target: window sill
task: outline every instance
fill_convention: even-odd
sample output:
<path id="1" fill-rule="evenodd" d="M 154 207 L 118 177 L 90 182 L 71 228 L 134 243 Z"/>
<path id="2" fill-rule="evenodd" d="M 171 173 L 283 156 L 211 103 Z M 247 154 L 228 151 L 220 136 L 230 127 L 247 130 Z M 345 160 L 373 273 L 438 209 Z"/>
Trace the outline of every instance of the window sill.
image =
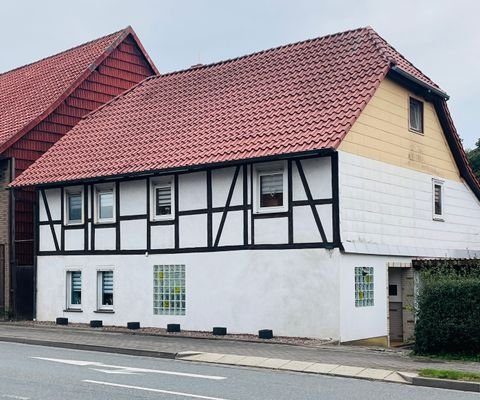
<path id="1" fill-rule="evenodd" d="M 110 310 L 104 309 L 106 310 L 95 310 L 94 313 L 112 314 L 116 312 L 114 310 Z"/>
<path id="2" fill-rule="evenodd" d="M 409 127 L 408 131 L 409 129 L 409 131 L 418 135 L 424 136 L 425 132 L 424 134 L 424 131 L 419 131 L 410 127 Z"/>
<path id="3" fill-rule="evenodd" d="M 445 222 L 445 219 L 441 217 L 433 217 L 433 221 L 441 222 Z"/>
<path id="4" fill-rule="evenodd" d="M 81 313 L 84 311 L 81 309 L 74 309 L 68 308 L 70 309 L 64 309 L 63 312 L 70 312 L 77 313 Z"/>

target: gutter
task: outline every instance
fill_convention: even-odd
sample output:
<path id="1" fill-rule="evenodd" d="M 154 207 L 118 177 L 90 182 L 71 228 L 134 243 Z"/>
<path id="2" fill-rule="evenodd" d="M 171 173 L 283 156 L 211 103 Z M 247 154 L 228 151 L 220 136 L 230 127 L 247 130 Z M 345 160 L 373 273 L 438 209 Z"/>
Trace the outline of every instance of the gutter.
<path id="1" fill-rule="evenodd" d="M 402 69 L 397 66 L 398 65 L 394 65 L 389 69 L 393 72 L 397 74 L 411 82 L 421 87 L 427 91 L 427 93 L 433 94 L 442 98 L 445 100 L 449 100 L 450 96 L 445 92 L 433 86 L 428 84 Z"/>

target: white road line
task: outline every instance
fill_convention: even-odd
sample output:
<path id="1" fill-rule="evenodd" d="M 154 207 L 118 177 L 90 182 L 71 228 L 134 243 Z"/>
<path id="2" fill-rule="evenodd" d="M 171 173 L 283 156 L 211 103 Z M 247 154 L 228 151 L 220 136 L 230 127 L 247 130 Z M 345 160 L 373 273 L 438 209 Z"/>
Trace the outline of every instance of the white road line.
<path id="1" fill-rule="evenodd" d="M 170 391 L 158 389 L 141 387 L 122 384 L 113 383 L 98 381 L 88 380 L 84 380 L 81 382 L 103 385 L 131 389 L 152 392 L 175 395 L 193 398 L 199 399 L 210 400 L 228 400 L 224 398 L 222 398 L 205 396 L 186 393 L 180 392 Z"/>
<path id="2" fill-rule="evenodd" d="M 2 394 L 4 395 L 0 395 L 1 398 L 6 398 L 20 400 L 28 400 L 31 398 L 27 397 L 26 397 L 14 395 Z"/>
<path id="3" fill-rule="evenodd" d="M 226 377 L 209 375 L 194 374 L 170 371 L 150 369 L 132 367 L 120 366 L 104 364 L 99 362 L 95 362 L 75 360 L 59 359 L 52 358 L 34 357 L 30 358 L 41 360 L 55 362 L 72 365 L 79 366 L 85 366 L 105 368 L 110 368 L 127 373 L 152 373 L 168 375 L 173 375 L 185 377 L 205 379 L 212 380 L 222 380 L 227 379 Z M 98 368 L 95 370 L 100 371 L 100 369 Z"/>

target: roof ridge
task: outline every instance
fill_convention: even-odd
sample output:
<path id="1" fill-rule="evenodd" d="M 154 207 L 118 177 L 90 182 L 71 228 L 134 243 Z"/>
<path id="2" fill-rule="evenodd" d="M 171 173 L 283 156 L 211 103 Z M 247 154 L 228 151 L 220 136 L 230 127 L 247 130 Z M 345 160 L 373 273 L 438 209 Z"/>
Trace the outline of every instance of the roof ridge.
<path id="1" fill-rule="evenodd" d="M 341 35 L 348 34 L 359 31 L 364 31 L 369 29 L 371 27 L 367 26 L 357 28 L 317 37 L 307 39 L 299 41 L 273 47 L 267 49 L 261 50 L 235 57 L 213 62 L 208 64 L 204 64 L 199 66 L 191 67 L 177 70 L 158 75 L 157 77 L 163 77 L 195 71 L 230 63 L 267 53 L 291 47 L 296 46 L 302 45 L 310 42 L 330 39 Z"/>
<path id="2" fill-rule="evenodd" d="M 122 33 L 127 31 L 132 27 L 128 26 L 128 27 L 122 29 L 89 41 L 80 44 L 64 50 L 57 53 L 40 59 L 23 65 L 4 72 L 0 72 L 0 78 L 8 74 L 33 65 L 50 59 L 80 48 L 88 45 L 102 40 L 110 36 L 116 36 L 120 37 Z M 107 45 L 106 49 L 109 47 Z"/>

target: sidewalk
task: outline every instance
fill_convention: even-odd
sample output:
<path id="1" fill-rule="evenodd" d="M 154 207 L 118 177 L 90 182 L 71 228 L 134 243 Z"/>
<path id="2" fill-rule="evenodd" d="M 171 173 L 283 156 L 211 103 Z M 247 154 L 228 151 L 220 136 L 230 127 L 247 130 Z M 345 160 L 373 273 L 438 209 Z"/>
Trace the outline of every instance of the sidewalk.
<path id="1" fill-rule="evenodd" d="M 353 346 L 325 345 L 313 347 L 280 344 L 232 341 L 228 340 L 172 336 L 144 335 L 135 332 L 129 333 L 106 332 L 101 329 L 65 327 L 61 326 L 24 326 L 20 324 L 0 322 L 0 341 L 4 341 L 78 349 L 167 358 L 235 365 L 309 372 L 361 378 L 392 381 L 402 383 L 412 383 L 416 371 L 424 368 L 449 369 L 465 371 L 480 372 L 480 363 L 443 361 L 412 357 L 407 350 L 386 350 Z M 397 372 L 407 373 L 398 375 Z"/>

